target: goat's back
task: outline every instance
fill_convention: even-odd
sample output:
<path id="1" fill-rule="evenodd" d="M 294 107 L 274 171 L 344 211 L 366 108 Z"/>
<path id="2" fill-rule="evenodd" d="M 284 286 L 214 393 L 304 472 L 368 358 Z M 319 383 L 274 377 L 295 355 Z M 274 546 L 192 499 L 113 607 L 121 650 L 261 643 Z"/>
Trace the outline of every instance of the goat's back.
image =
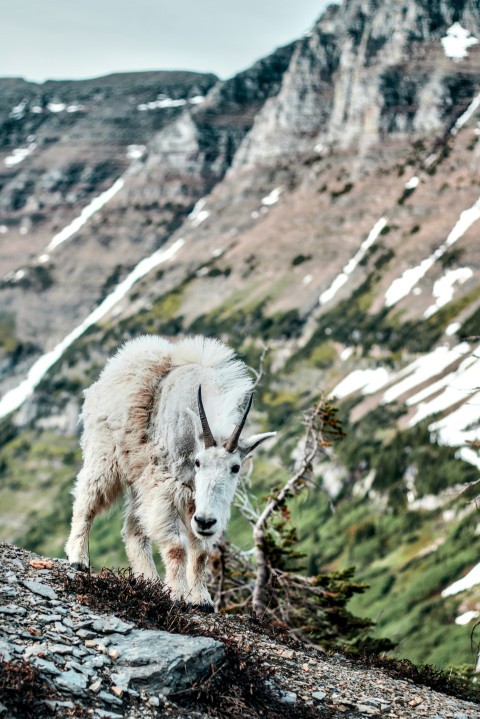
<path id="1" fill-rule="evenodd" d="M 143 437 L 148 428 L 152 410 L 156 407 L 162 415 L 162 419 L 170 424 L 184 417 L 186 407 L 195 410 L 198 385 L 202 384 L 204 403 L 213 431 L 221 435 L 229 432 L 237 420 L 246 395 L 251 389 L 252 383 L 244 363 L 236 358 L 233 350 L 218 340 L 201 336 L 190 336 L 174 342 L 160 336 L 148 335 L 128 341 L 108 361 L 99 378 L 85 393 L 83 416 L 85 429 L 100 422 L 106 423 L 111 430 L 116 431 L 138 427 L 138 438 Z"/>

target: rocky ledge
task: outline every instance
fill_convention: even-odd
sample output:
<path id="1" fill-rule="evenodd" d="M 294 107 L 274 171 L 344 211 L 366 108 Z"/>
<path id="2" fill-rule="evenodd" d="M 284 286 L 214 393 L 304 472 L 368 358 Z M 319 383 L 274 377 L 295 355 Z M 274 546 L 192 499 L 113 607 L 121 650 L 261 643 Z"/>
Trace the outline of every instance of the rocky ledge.
<path id="1" fill-rule="evenodd" d="M 63 561 L 43 558 L 13 546 L 0 544 L 0 717 L 92 717 L 100 719 L 168 717 L 330 717 L 430 717 L 437 719 L 478 719 L 480 705 L 438 692 L 389 671 L 349 659 L 337 653 L 331 656 L 289 638 L 282 627 L 267 627 L 247 616 L 216 615 L 206 616 L 186 612 L 170 602 L 161 585 L 108 573 L 88 576 L 75 572 Z"/>

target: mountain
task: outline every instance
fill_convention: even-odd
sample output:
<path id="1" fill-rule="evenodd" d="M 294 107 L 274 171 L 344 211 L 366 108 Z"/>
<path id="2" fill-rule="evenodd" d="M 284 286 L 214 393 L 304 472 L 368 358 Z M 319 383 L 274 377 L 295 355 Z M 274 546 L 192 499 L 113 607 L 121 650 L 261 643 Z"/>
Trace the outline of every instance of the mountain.
<path id="1" fill-rule="evenodd" d="M 263 341 L 270 347 L 265 373 L 256 395 L 254 421 L 261 429 L 279 429 L 278 443 L 257 462 L 254 477 L 260 495 L 283 476 L 296 455 L 302 433 L 301 414 L 322 392 L 336 395 L 348 437 L 336 449 L 336 460 L 318 467 L 318 486 L 294 511 L 310 572 L 352 564 L 372 589 L 354 600 L 355 610 L 377 620 L 379 635 L 398 641 L 398 655 L 443 666 L 473 662 L 469 641 L 473 618 L 479 616 L 478 527 L 473 482 L 478 481 L 479 399 L 480 271 L 479 240 L 480 4 L 475 0 L 348 1 L 328 8 L 308 34 L 228 81 L 186 73 L 150 73 L 40 86 L 4 79 L 0 204 L 3 209 L 1 309 L 3 452 L 0 489 L 3 536 L 36 551 L 60 555 L 71 508 L 68 490 L 80 461 L 76 424 L 83 388 L 96 378 L 107 357 L 124 340 L 143 332 L 212 334 L 228 340 L 252 366 L 258 365 Z M 97 565 L 125 561 L 118 548 L 119 515 L 99 521 L 91 546 Z M 243 546 L 251 545 L 250 528 L 236 515 L 230 537 Z"/>

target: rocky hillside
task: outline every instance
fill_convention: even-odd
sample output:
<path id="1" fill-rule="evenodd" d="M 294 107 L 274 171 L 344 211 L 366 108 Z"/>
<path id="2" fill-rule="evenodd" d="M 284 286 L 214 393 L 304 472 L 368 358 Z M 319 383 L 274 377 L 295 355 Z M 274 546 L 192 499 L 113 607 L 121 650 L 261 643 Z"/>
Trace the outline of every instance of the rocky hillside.
<path id="1" fill-rule="evenodd" d="M 107 574 L 95 580 L 73 571 L 64 564 L 6 545 L 0 545 L 3 572 L 0 581 L 0 714 L 10 719 L 71 716 L 104 719 L 167 717 L 209 718 L 266 716 L 304 719 L 315 717 L 359 719 L 366 716 L 413 717 L 462 717 L 472 719 L 478 715 L 478 704 L 428 688 L 428 682 L 448 691 L 455 687 L 446 677 L 402 677 L 399 666 L 386 663 L 384 670 L 335 654 L 331 656 L 291 640 L 288 636 L 247 616 L 237 618 L 229 616 L 208 617 L 174 608 L 160 586 Z M 404 665 L 404 674 L 413 668 Z"/>
<path id="2" fill-rule="evenodd" d="M 83 388 L 96 377 L 106 358 L 122 341 L 143 332 L 214 334 L 228 340 L 252 366 L 257 366 L 264 342 L 271 348 L 256 399 L 254 421 L 261 429 L 279 429 L 279 441 L 255 466 L 254 483 L 261 495 L 289 470 L 302 432 L 301 414 L 323 391 L 337 396 L 347 434 L 333 461 L 318 468 L 318 487 L 294 508 L 309 572 L 354 565 L 371 590 L 355 599 L 355 610 L 376 619 L 379 633 L 398 642 L 397 654 L 443 666 L 473 663 L 469 632 L 480 613 L 478 554 L 479 521 L 471 484 L 478 479 L 478 336 L 480 332 L 480 173 L 480 5 L 475 0 L 348 1 L 328 9 L 307 35 L 226 82 L 203 75 L 160 73 L 38 86 L 4 80 L 8 99 L 2 127 L 1 258 L 4 268 L 0 322 L 3 435 L 0 486 L 2 536 L 35 550 L 60 557 L 69 519 L 68 491 L 80 461 L 76 424 Z M 120 515 L 98 522 L 91 547 L 95 565 L 125 563 L 118 542 Z M 244 548 L 252 545 L 248 524 L 235 516 L 230 538 Z M 104 175 L 94 175 L 97 159 L 108 164 Z"/>

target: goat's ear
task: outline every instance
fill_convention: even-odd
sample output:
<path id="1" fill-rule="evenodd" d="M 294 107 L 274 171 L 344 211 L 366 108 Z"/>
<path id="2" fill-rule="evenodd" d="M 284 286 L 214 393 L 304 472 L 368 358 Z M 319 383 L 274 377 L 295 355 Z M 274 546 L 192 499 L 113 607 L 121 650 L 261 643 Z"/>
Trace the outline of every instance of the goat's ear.
<path id="1" fill-rule="evenodd" d="M 241 439 L 239 443 L 238 447 L 243 457 L 245 457 L 253 451 L 257 447 L 266 440 L 273 437 L 278 433 L 274 432 L 265 432 L 267 433 L 258 434 L 254 435 L 247 439 Z"/>

